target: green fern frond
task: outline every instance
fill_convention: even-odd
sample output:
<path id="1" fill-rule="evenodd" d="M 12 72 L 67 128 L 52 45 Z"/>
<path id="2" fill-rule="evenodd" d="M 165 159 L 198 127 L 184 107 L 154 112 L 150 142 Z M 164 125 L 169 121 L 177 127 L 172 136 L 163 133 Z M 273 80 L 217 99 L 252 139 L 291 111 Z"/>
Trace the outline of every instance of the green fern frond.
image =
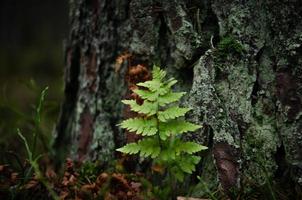
<path id="1" fill-rule="evenodd" d="M 174 160 L 175 160 L 176 156 L 175 151 L 174 152 L 171 148 L 167 148 L 167 149 L 162 150 L 159 156 L 159 159 L 163 161 Z"/>
<path id="2" fill-rule="evenodd" d="M 134 89 L 133 92 L 140 96 L 142 99 L 154 102 L 154 101 L 158 100 L 157 101 L 159 105 L 160 106 L 164 106 L 174 102 L 176 102 L 180 100 L 182 96 L 183 96 L 187 93 L 185 92 L 169 92 L 163 95 L 159 95 L 159 93 L 157 92 L 147 91 L 149 90 Z"/>
<path id="3" fill-rule="evenodd" d="M 157 78 L 159 79 L 154 79 L 147 81 L 136 84 L 139 86 L 144 87 L 148 89 L 153 92 L 157 92 L 160 95 L 164 95 L 169 92 L 170 92 L 172 86 L 177 83 L 177 80 L 173 79 L 175 78 L 172 78 L 165 82 L 162 82 L 161 79 Z"/>
<path id="4" fill-rule="evenodd" d="M 187 122 L 184 120 L 170 120 L 172 121 L 164 122 L 159 124 L 159 131 L 160 137 L 162 140 L 166 140 L 169 136 L 174 135 L 178 135 L 187 132 L 191 132 L 195 131 L 200 128 L 201 128 L 201 126 L 193 124 L 194 123 Z"/>
<path id="5" fill-rule="evenodd" d="M 202 150 L 206 150 L 208 148 L 204 146 L 194 142 L 185 142 L 179 141 L 175 149 L 176 153 L 176 155 L 180 155 L 181 153 L 185 153 L 192 154 L 198 152 Z"/>
<path id="6" fill-rule="evenodd" d="M 119 125 L 123 128 L 126 129 L 131 132 L 136 132 L 136 134 L 140 134 L 143 136 L 151 136 L 156 134 L 158 130 L 157 129 L 157 120 L 154 118 L 149 119 L 137 118 L 133 118 L 131 119 L 125 120 Z"/>
<path id="7" fill-rule="evenodd" d="M 163 87 L 166 87 L 168 89 L 172 89 L 170 88 L 178 82 L 176 79 L 172 78 L 170 79 L 167 81 L 166 81 L 164 85 L 166 85 Z"/>
<path id="8" fill-rule="evenodd" d="M 164 111 L 159 111 L 158 114 L 158 119 L 163 122 L 167 122 L 165 121 L 169 120 L 184 116 L 187 112 L 191 110 L 190 108 L 181 108 L 177 106 L 174 106 L 169 108 Z"/>
<path id="9" fill-rule="evenodd" d="M 152 116 L 152 115 L 156 114 L 158 107 L 159 106 L 155 103 L 150 102 L 146 101 L 141 105 L 137 104 L 135 100 L 122 100 L 123 103 L 130 106 L 131 110 L 141 114 L 144 114 L 148 116 Z"/>
<path id="10" fill-rule="evenodd" d="M 160 81 L 164 79 L 166 75 L 166 72 L 165 71 L 160 69 L 161 68 L 155 65 L 153 65 L 152 76 L 153 79 L 161 80 Z"/>
<path id="11" fill-rule="evenodd" d="M 142 99 L 150 101 L 154 101 L 157 100 L 158 96 L 159 96 L 158 92 L 153 92 L 146 90 L 136 89 L 134 90 L 133 91 L 133 92 L 140 96 Z"/>
<path id="12" fill-rule="evenodd" d="M 179 138 L 177 138 L 172 144 L 168 144 L 166 149 L 165 147 L 164 151 L 163 149 L 159 156 L 160 159 L 165 161 L 168 160 L 174 160 L 178 157 L 181 156 L 182 153 L 187 154 L 192 154 L 198 152 L 202 150 L 206 150 L 208 148 L 204 146 L 196 143 L 194 142 L 184 142 Z"/>
<path id="13" fill-rule="evenodd" d="M 178 181 L 183 182 L 185 174 L 184 173 L 180 168 L 180 167 L 176 165 L 177 166 L 174 166 L 171 168 L 171 172 L 175 177 Z"/>
<path id="14" fill-rule="evenodd" d="M 199 163 L 200 159 L 200 157 L 198 156 L 191 155 L 189 156 L 181 157 L 178 161 L 178 165 L 183 172 L 187 173 L 192 174 L 193 171 L 195 171 L 195 165 Z"/>
<path id="15" fill-rule="evenodd" d="M 157 101 L 160 106 L 164 106 L 166 105 L 180 100 L 181 97 L 187 93 L 185 92 L 170 92 L 162 96 L 159 96 Z"/>
<path id="16" fill-rule="evenodd" d="M 200 158 L 199 156 L 189 155 L 190 156 L 180 157 L 176 160 L 176 165 L 174 165 L 171 169 L 171 171 L 175 176 L 177 180 L 182 182 L 184 178 L 185 173 L 192 174 L 193 171 L 195 171 L 195 167 L 197 163 L 198 164 L 200 160 Z"/>
<path id="17" fill-rule="evenodd" d="M 136 143 L 130 143 L 122 147 L 117 149 L 117 151 L 128 154 L 135 154 L 139 153 L 141 157 L 148 157 L 155 158 L 159 155 L 160 151 L 159 145 L 157 140 L 153 138 L 147 138 L 141 140 Z"/>
<path id="18" fill-rule="evenodd" d="M 178 83 L 176 82 L 178 81 L 173 78 L 170 79 L 161 85 L 157 92 L 159 92 L 157 93 L 161 96 L 166 94 L 170 92 L 171 91 L 171 87 L 175 84 Z"/>
<path id="19" fill-rule="evenodd" d="M 155 158 L 160 154 L 160 150 L 161 150 L 158 142 L 159 141 L 154 138 L 145 138 L 147 139 L 140 140 L 138 143 L 140 147 L 140 156 L 143 157 L 148 157 Z"/>
<path id="20" fill-rule="evenodd" d="M 150 91 L 155 92 L 159 91 L 159 90 L 163 85 L 163 84 L 160 80 L 156 79 L 154 79 L 149 81 L 138 83 L 136 84 L 139 86 L 144 87 L 150 90 Z"/>
<path id="21" fill-rule="evenodd" d="M 144 87 L 148 89 L 153 92 L 157 92 L 160 95 L 164 95 L 169 92 L 170 92 L 171 86 L 176 83 L 174 81 L 170 81 L 170 82 L 166 84 L 159 81 L 161 80 L 155 79 L 153 80 L 140 83 L 136 84 L 139 86 Z"/>
<path id="22" fill-rule="evenodd" d="M 139 145 L 136 143 L 131 143 L 127 144 L 124 146 L 120 148 L 116 149 L 117 151 L 127 154 L 137 154 L 140 150 L 140 145 Z"/>

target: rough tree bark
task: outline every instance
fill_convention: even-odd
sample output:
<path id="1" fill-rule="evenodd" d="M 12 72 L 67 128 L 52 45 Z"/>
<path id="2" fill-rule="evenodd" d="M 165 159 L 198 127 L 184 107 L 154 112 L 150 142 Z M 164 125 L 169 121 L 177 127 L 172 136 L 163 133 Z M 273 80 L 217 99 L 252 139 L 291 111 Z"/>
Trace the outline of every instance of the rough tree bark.
<path id="1" fill-rule="evenodd" d="M 229 0 L 173 0 L 169 1 L 131 0 L 70 0 L 70 13 L 71 27 L 69 39 L 66 46 L 66 73 L 65 98 L 60 119 L 56 129 L 57 136 L 54 148 L 61 160 L 68 154 L 77 160 L 99 160 L 106 162 L 114 157 L 115 148 L 123 143 L 125 135 L 116 125 L 126 116 L 120 100 L 129 94 L 131 70 L 138 65 L 149 67 L 154 63 L 165 67 L 169 74 L 180 80 L 179 89 L 187 91 L 189 95 L 182 103 L 194 108 L 188 119 L 204 126 L 202 130 L 186 137 L 210 146 L 208 157 L 203 164 L 203 175 L 214 181 L 217 175 L 221 184 L 225 190 L 248 183 L 262 184 L 269 175 L 277 179 L 286 177 L 295 184 L 298 191 L 302 184 L 302 41 L 302 6 L 300 0 L 285 1 Z"/>

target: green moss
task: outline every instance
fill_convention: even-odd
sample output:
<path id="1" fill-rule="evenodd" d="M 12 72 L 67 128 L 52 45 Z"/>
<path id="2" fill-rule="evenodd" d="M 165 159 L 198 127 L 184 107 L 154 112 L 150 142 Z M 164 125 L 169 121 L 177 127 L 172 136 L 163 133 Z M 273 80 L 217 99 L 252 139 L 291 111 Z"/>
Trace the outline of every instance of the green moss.
<path id="1" fill-rule="evenodd" d="M 241 43 L 240 43 L 235 39 L 231 36 L 225 36 L 227 37 L 223 37 L 217 45 L 216 49 L 213 52 L 213 57 L 215 65 L 216 70 L 216 79 L 220 79 L 222 77 L 226 77 L 224 76 L 228 74 L 229 69 L 227 69 L 229 65 L 233 65 L 230 63 L 235 63 L 239 61 L 239 58 L 244 54 L 245 50 Z"/>
<path id="2" fill-rule="evenodd" d="M 101 172 L 101 164 L 100 166 L 98 162 L 93 162 L 89 161 L 84 163 L 83 164 L 79 170 L 78 172 L 79 174 L 79 180 L 82 182 L 88 182 L 86 181 L 92 182 L 96 181 L 97 177 Z"/>
<path id="3" fill-rule="evenodd" d="M 223 38 L 222 38 L 220 42 L 218 43 L 217 48 L 217 52 L 218 57 L 225 58 L 230 54 L 234 54 L 241 55 L 244 51 L 244 49 L 242 45 L 235 39 L 231 36 L 227 36 Z"/>

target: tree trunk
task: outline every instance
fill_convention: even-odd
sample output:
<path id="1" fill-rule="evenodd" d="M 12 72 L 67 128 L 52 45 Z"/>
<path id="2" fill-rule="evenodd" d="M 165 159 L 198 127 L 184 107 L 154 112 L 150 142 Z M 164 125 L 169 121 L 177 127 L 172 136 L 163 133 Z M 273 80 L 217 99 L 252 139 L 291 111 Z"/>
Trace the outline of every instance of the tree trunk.
<path id="1" fill-rule="evenodd" d="M 79 160 L 100 160 L 107 163 L 114 156 L 116 147 L 121 146 L 125 139 L 124 133 L 115 125 L 130 115 L 119 101 L 132 94 L 129 90 L 133 84 L 147 77 L 145 69 L 150 69 L 153 63 L 164 67 L 170 76 L 174 76 L 179 82 L 177 90 L 184 90 L 189 93 L 182 103 L 193 108 L 188 120 L 203 125 L 203 129 L 193 134 L 188 134 L 187 138 L 209 146 L 210 150 L 202 164 L 203 176 L 215 181 L 216 175 L 225 190 L 246 185 L 261 185 L 270 177 L 280 180 L 285 177 L 299 189 L 302 183 L 302 49 L 302 6 L 300 0 L 286 1 L 202 0 L 183 0 L 160 1 L 138 0 L 79 0 L 70 2 L 70 13 L 71 27 L 70 36 L 66 46 L 66 73 L 65 98 L 60 119 L 56 128 L 57 136 L 54 147 L 60 161 L 67 155 Z"/>

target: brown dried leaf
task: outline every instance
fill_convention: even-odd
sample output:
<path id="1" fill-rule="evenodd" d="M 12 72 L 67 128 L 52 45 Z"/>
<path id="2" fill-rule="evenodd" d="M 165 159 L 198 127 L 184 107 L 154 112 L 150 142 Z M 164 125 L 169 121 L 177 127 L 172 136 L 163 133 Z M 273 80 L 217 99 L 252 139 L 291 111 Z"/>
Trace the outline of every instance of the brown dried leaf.
<path id="1" fill-rule="evenodd" d="M 99 187 L 100 186 L 108 180 L 109 175 L 106 173 L 101 173 L 97 178 L 96 183 Z"/>
<path id="2" fill-rule="evenodd" d="M 74 163 L 72 159 L 68 158 L 66 160 L 66 170 L 69 171 L 73 171 Z"/>
<path id="3" fill-rule="evenodd" d="M 65 200 L 66 197 L 68 197 L 69 193 L 68 191 L 61 191 L 59 197 L 61 200 Z"/>
<path id="4" fill-rule="evenodd" d="M 112 179 L 115 180 L 121 184 L 121 186 L 122 186 L 130 190 L 131 190 L 131 188 L 128 183 L 128 182 L 125 178 L 123 174 L 121 174 L 113 173 L 112 175 Z"/>
<path id="5" fill-rule="evenodd" d="M 71 175 L 69 179 L 69 183 L 72 185 L 74 185 L 76 183 L 77 179 L 74 175 Z"/>
<path id="6" fill-rule="evenodd" d="M 69 177 L 71 174 L 68 172 L 64 172 L 64 177 Z"/>
<path id="7" fill-rule="evenodd" d="M 139 82 L 143 82 L 150 79 L 150 73 L 145 65 L 141 64 L 137 64 L 139 65 L 131 66 L 130 66 L 128 71 L 127 78 L 128 85 L 131 86 L 137 84 Z"/>
<path id="8" fill-rule="evenodd" d="M 12 173 L 11 174 L 10 178 L 11 182 L 16 182 L 17 181 L 18 173 L 14 172 Z"/>
<path id="9" fill-rule="evenodd" d="M 130 53 L 126 52 L 122 54 L 116 58 L 115 65 L 115 71 L 116 73 L 119 72 L 120 69 L 123 62 L 128 59 L 132 56 Z"/>
<path id="10" fill-rule="evenodd" d="M 63 186 L 67 186 L 69 184 L 69 180 L 68 177 L 63 177 L 63 178 L 62 182 L 61 182 Z"/>
<path id="11" fill-rule="evenodd" d="M 48 167 L 45 174 L 48 179 L 54 179 L 58 176 L 57 175 L 53 169 L 49 167 Z"/>
<path id="12" fill-rule="evenodd" d="M 105 195 L 104 200 L 116 200 L 116 199 L 111 193 L 107 192 Z"/>
<path id="13" fill-rule="evenodd" d="M 33 179 L 34 180 L 31 180 L 27 183 L 26 183 L 24 187 L 25 189 L 29 189 L 33 188 L 37 186 L 39 182 L 38 181 Z"/>
<path id="14" fill-rule="evenodd" d="M 140 190 L 140 186 L 141 188 L 142 184 L 138 182 L 131 182 L 130 184 L 132 189 L 136 191 L 137 192 L 141 191 Z"/>
<path id="15" fill-rule="evenodd" d="M 81 187 L 81 190 L 85 192 L 88 191 L 92 191 L 96 189 L 96 184 L 94 183 L 90 184 L 86 184 Z"/>

